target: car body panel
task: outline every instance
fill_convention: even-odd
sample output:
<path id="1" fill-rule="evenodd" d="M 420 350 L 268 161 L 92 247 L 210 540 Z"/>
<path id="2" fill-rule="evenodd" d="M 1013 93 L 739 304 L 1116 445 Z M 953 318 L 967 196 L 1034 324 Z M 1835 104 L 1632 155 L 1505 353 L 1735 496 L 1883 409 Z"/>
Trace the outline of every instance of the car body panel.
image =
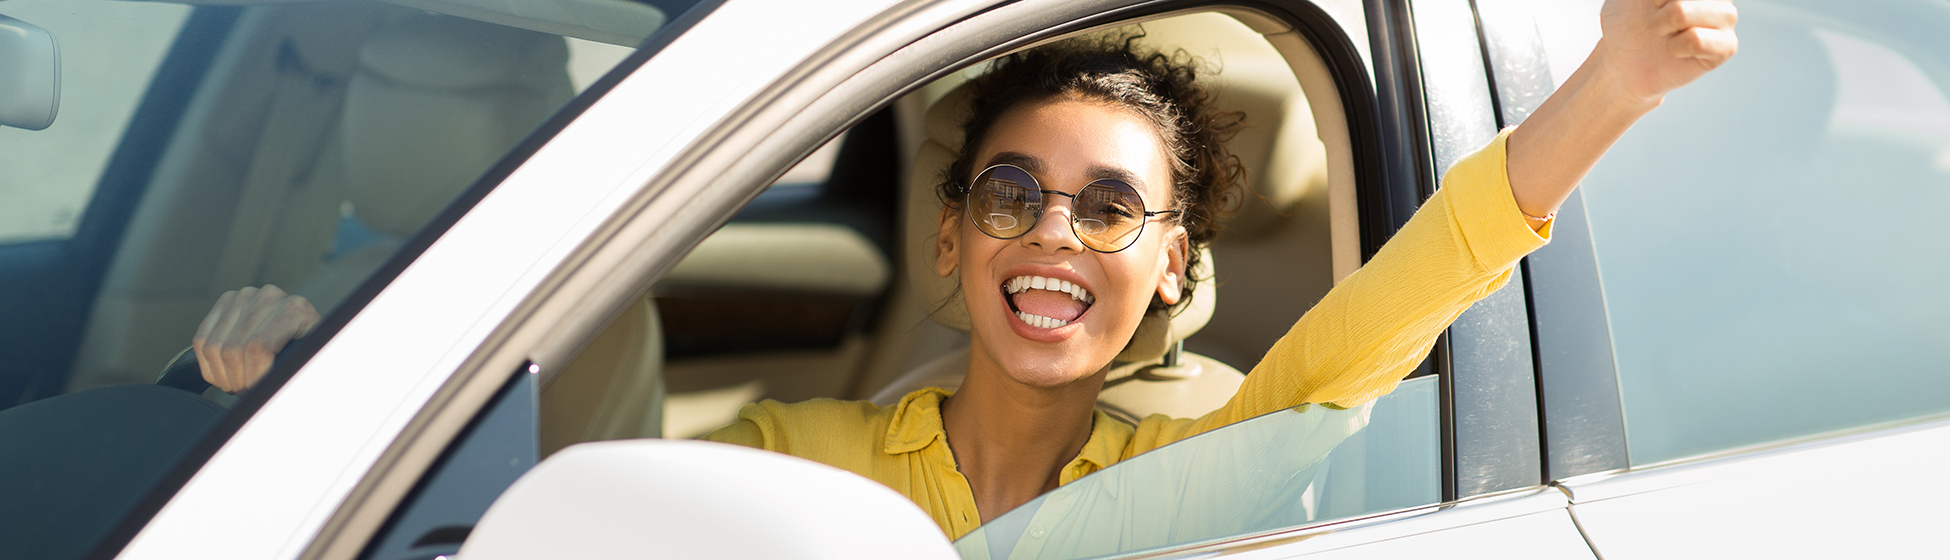
<path id="1" fill-rule="evenodd" d="M 1937 534 L 1950 518 L 1942 505 L 1950 501 L 1950 479 L 1942 476 L 1943 465 L 1950 462 L 1950 418 L 1937 418 L 1790 445 L 1743 451 L 1614 474 L 1592 475 L 1563 483 L 1574 498 L 1573 511 L 1594 548 L 1608 559 L 1768 557 L 1781 558 L 1897 558 L 1942 548 Z"/>

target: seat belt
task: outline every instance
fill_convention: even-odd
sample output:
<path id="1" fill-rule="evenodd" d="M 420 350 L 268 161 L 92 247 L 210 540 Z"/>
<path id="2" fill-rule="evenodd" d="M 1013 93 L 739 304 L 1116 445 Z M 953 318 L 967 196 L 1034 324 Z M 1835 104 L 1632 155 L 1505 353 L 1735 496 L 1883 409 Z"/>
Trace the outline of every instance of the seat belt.
<path id="1" fill-rule="evenodd" d="M 257 144 L 223 249 L 223 255 L 213 278 L 213 294 L 248 286 L 255 282 L 280 209 L 290 190 L 301 181 L 300 173 L 309 170 L 317 159 L 332 123 L 338 118 L 344 96 L 345 81 L 314 72 L 307 68 L 291 42 L 287 41 L 280 46 L 276 61 L 276 82 L 273 88 L 271 105 Z"/>

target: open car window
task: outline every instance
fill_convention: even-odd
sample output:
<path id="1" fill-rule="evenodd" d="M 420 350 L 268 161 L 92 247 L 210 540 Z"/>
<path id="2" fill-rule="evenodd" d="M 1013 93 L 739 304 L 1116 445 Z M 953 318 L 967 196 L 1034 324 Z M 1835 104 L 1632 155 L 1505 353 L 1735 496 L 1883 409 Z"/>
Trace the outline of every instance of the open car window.
<path id="1" fill-rule="evenodd" d="M 467 208 L 524 155 L 517 149 L 582 92 L 624 61 L 688 2 L 576 0 L 540 13 L 472 1 L 388 2 L 226 2 L 221 6 L 91 0 L 19 0 L 0 3 L 0 24 L 50 35 L 59 50 L 41 58 L 59 87 L 56 117 L 39 129 L 0 116 L 0 142 L 0 311 L 0 439 L 0 557 L 63 559 L 87 555 L 128 512 L 157 507 L 196 466 L 176 464 L 238 400 L 202 385 L 193 363 L 186 379 L 159 383 L 159 376 L 189 345 L 205 315 L 226 291 L 271 284 L 305 298 L 324 316 L 350 317 L 408 260 Z M 49 107 L 23 101 L 16 90 L 0 87 L 0 108 Z M 278 384 L 268 383 L 240 394 L 261 403 Z M 329 339 L 335 326 L 308 335 Z M 12 62 L 26 51 L 0 52 Z"/>
<path id="2" fill-rule="evenodd" d="M 1440 451 L 1436 377 L 1422 377 L 1403 382 L 1395 391 L 1366 405 L 1347 409 L 1308 404 L 1217 429 L 1132 458 L 1051 491 L 995 519 L 957 540 L 955 545 L 965 559 L 1079 558 L 1179 548 L 1440 502 Z"/>

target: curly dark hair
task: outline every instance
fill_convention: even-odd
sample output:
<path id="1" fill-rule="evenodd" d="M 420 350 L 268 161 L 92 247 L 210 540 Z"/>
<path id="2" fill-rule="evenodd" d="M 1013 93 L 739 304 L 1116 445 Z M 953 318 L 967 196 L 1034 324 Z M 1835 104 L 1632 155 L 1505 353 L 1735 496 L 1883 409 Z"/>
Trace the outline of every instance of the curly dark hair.
<path id="1" fill-rule="evenodd" d="M 1181 50 L 1165 53 L 1138 46 L 1144 34 L 1140 30 L 1119 35 L 1077 38 L 997 58 L 990 71 L 972 81 L 974 96 L 968 120 L 963 125 L 963 144 L 937 189 L 945 205 L 959 210 L 965 183 L 973 179 L 976 152 L 1000 117 L 1017 106 L 1063 97 L 1105 103 L 1135 112 L 1154 124 L 1172 158 L 1174 207 L 1184 211 L 1173 218 L 1185 228 L 1192 251 L 1188 252 L 1181 302 L 1189 301 L 1195 282 L 1207 280 L 1190 274 L 1200 264 L 1200 249 L 1218 235 L 1222 222 L 1235 208 L 1244 173 L 1239 161 L 1224 145 L 1239 130 L 1244 114 L 1218 111 L 1212 102 L 1213 95 L 1195 81 L 1205 63 Z M 1168 307 L 1155 297 L 1150 310 L 1157 311 Z"/>

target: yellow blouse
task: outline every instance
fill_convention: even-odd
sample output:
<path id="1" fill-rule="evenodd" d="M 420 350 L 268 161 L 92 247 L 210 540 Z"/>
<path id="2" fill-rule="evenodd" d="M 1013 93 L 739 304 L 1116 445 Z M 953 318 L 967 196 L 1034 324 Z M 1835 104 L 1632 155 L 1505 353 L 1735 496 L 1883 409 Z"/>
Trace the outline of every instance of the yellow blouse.
<path id="1" fill-rule="evenodd" d="M 1334 288 L 1296 323 L 1249 374 L 1236 395 L 1222 407 L 1194 420 L 1151 415 L 1134 427 L 1096 411 L 1092 434 L 1079 454 L 1060 471 L 1060 484 L 1065 484 L 1127 458 L 1218 427 L 1306 403 L 1329 403 L 1343 407 L 1357 406 L 1387 393 L 1429 353 L 1437 336 L 1471 304 L 1504 286 L 1519 259 L 1548 242 L 1549 224 L 1533 231 L 1514 201 L 1505 168 L 1507 132 L 1480 151 L 1459 162 L 1448 173 L 1441 187 L 1371 261 Z M 884 483 L 914 500 L 953 539 L 974 530 L 981 522 L 969 484 L 957 468 L 942 425 L 940 405 L 950 392 L 928 387 L 909 394 L 893 407 L 883 408 L 867 402 L 821 399 L 789 404 L 771 400 L 745 406 L 734 423 L 714 431 L 706 439 L 781 452 L 835 466 Z"/>

